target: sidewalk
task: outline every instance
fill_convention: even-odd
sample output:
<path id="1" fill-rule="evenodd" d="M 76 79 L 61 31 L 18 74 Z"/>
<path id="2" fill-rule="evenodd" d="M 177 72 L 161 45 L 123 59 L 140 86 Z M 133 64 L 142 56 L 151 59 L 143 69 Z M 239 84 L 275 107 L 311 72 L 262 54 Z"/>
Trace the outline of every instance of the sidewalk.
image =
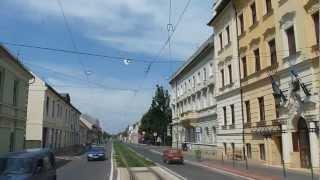
<path id="1" fill-rule="evenodd" d="M 252 162 L 248 162 L 248 169 L 246 169 L 245 161 L 240 161 L 234 160 L 234 164 L 232 160 L 203 160 L 199 162 L 191 152 L 184 152 L 185 160 L 215 169 L 217 169 L 225 171 L 254 179 L 265 180 L 263 179 L 278 180 L 282 179 L 299 180 L 305 180 L 312 179 L 311 173 L 311 169 L 301 169 L 295 170 L 286 168 L 286 177 L 285 179 L 282 166 L 269 166 Z M 314 179 L 316 180 L 320 178 L 319 173 L 314 172 Z"/>
<path id="2" fill-rule="evenodd" d="M 245 161 L 234 160 L 234 164 L 232 160 L 206 160 L 198 161 L 195 156 L 194 153 L 189 151 L 190 152 L 183 152 L 184 154 L 185 162 L 191 164 L 198 166 L 204 167 L 213 170 L 218 170 L 227 172 L 241 176 L 247 177 L 251 179 L 267 180 L 279 180 L 283 179 L 298 180 L 311 180 L 312 178 L 310 169 L 298 169 L 286 168 L 286 177 L 285 179 L 282 166 L 270 166 L 250 161 L 248 163 L 248 169 L 246 169 Z M 146 146 L 152 149 L 161 153 L 163 149 L 168 147 L 150 146 Z M 318 172 L 314 172 L 314 180 L 318 180 L 320 177 Z"/>

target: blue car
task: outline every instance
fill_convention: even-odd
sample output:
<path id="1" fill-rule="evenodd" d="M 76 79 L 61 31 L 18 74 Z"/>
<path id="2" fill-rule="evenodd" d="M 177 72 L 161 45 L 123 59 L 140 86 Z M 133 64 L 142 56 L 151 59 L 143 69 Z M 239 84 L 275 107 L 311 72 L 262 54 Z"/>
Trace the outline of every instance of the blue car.
<path id="1" fill-rule="evenodd" d="M 16 152 L 10 153 L 0 157 L 0 180 L 56 180 L 57 178 L 56 172 L 55 159 L 54 154 L 50 150 L 44 149 L 31 149 L 20 152 Z"/>
<path id="2" fill-rule="evenodd" d="M 91 147 L 87 153 L 87 159 L 88 161 L 97 160 L 106 160 L 106 151 L 105 147 L 101 146 L 93 146 L 95 147 Z"/>

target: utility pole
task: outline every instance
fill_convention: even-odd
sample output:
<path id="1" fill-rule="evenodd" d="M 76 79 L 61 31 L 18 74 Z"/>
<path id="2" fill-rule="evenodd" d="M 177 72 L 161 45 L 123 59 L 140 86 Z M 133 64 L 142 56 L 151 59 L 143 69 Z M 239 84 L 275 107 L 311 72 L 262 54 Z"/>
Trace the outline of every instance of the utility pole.
<path id="1" fill-rule="evenodd" d="M 241 75 L 240 55 L 239 48 L 240 50 L 239 45 L 238 28 L 238 24 L 237 11 L 234 0 L 231 0 L 232 6 L 234 10 L 234 14 L 236 21 L 236 25 L 237 43 L 237 53 L 238 64 L 239 80 L 240 96 L 241 108 L 242 126 L 242 132 L 243 150 L 243 154 L 245 162 L 246 168 L 247 169 L 248 169 L 248 165 L 247 156 L 245 150 L 245 130 L 244 123 L 243 100 L 243 93 L 241 79 L 242 76 Z"/>

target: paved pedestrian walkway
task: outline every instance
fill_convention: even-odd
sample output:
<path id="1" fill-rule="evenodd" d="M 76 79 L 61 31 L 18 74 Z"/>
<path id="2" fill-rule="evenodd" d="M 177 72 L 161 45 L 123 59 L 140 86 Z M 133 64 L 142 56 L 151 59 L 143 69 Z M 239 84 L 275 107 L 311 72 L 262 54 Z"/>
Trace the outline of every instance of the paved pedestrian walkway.
<path id="1" fill-rule="evenodd" d="M 282 166 L 270 166 L 250 161 L 248 163 L 248 170 L 246 167 L 245 161 L 241 161 L 237 160 L 233 162 L 232 160 L 209 160 L 205 159 L 200 161 L 196 158 L 194 153 L 189 151 L 190 152 L 184 152 L 184 156 L 185 160 L 189 163 L 207 168 L 214 170 L 219 170 L 228 172 L 253 179 L 266 180 L 279 180 L 283 179 L 298 180 L 307 180 L 312 179 L 311 170 L 309 169 L 291 169 L 285 168 L 285 175 Z M 145 147 L 154 150 L 152 151 L 157 151 L 160 153 L 167 147 L 151 146 L 147 146 Z M 314 175 L 313 179 L 316 180 L 320 179 L 320 174 L 319 170 L 314 169 Z"/>

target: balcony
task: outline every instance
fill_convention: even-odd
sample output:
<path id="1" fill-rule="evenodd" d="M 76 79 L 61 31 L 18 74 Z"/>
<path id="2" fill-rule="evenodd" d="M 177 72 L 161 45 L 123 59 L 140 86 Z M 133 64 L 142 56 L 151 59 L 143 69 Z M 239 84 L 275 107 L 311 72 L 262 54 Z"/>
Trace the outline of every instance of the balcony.
<path id="1" fill-rule="evenodd" d="M 256 122 L 256 127 L 265 127 L 266 125 L 266 121 L 265 120 L 261 120 L 263 121 Z"/>
<path id="2" fill-rule="evenodd" d="M 198 114 L 196 112 L 192 111 L 188 111 L 183 113 L 182 112 L 180 120 L 183 121 L 189 120 L 193 120 L 198 118 Z"/>
<path id="3" fill-rule="evenodd" d="M 244 128 L 251 128 L 252 126 L 251 122 L 247 122 L 244 124 Z"/>
<path id="4" fill-rule="evenodd" d="M 272 126 L 280 126 L 281 124 L 282 123 L 278 120 L 272 120 Z"/>
<path id="5" fill-rule="evenodd" d="M 233 125 L 229 125 L 229 129 L 235 129 L 235 124 L 231 124 Z"/>

